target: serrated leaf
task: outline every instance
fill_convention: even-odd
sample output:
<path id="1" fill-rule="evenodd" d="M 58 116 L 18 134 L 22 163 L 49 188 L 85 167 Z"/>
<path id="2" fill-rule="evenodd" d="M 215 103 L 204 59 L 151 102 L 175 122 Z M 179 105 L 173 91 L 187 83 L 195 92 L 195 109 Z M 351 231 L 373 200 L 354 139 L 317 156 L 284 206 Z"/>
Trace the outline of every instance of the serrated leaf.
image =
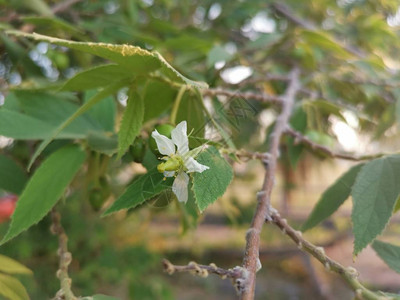
<path id="1" fill-rule="evenodd" d="M 0 154 L 0 188 L 9 192 L 19 195 L 22 191 L 26 183 L 28 177 L 22 168 L 15 161 L 8 157 Z"/>
<path id="2" fill-rule="evenodd" d="M 357 176 L 361 169 L 364 164 L 358 164 L 349 170 L 336 180 L 334 184 L 332 185 L 324 192 L 308 218 L 305 222 L 302 227 L 302 231 L 308 230 L 314 227 L 331 215 L 339 208 L 350 195 L 352 188 Z"/>
<path id="3" fill-rule="evenodd" d="M 39 41 L 44 41 L 53 44 L 89 53 L 110 60 L 119 64 L 138 73 L 148 73 L 156 70 L 162 66 L 156 55 L 139 47 L 124 44 L 122 45 L 103 43 L 85 42 L 78 42 L 56 38 L 35 33 L 30 34 L 15 30 L 11 30 L 6 32 L 8 34 L 20 37 L 24 37 Z"/>
<path id="4" fill-rule="evenodd" d="M 19 199 L 17 202 L 16 208 L 12 217 L 10 226 L 5 236 L 0 243 L 0 245 L 5 243 L 41 220 L 57 202 L 63 194 L 66 189 L 85 160 L 86 154 L 79 146 L 71 145 L 62 148 L 51 154 L 36 171 L 31 178 Z"/>
<path id="5" fill-rule="evenodd" d="M 51 37 L 35 33 L 31 34 L 15 30 L 8 30 L 6 33 L 14 36 L 30 38 L 39 41 L 43 41 L 81 51 L 105 58 L 117 63 L 123 67 L 128 69 L 137 74 L 147 74 L 159 69 L 161 72 L 174 81 L 179 81 L 198 88 L 206 88 L 208 87 L 207 83 L 194 81 L 187 78 L 181 74 L 175 69 L 157 52 L 150 52 L 142 48 L 130 45 L 123 45 L 103 43 L 83 42 L 77 42 Z"/>
<path id="6" fill-rule="evenodd" d="M 193 173 L 193 190 L 197 205 L 201 212 L 205 210 L 209 205 L 213 203 L 224 194 L 233 177 L 233 172 L 231 167 L 221 155 L 215 147 L 209 147 L 208 149 L 202 152 L 197 156 L 196 160 L 201 164 L 208 166 L 210 168 L 200 173 Z"/>
<path id="7" fill-rule="evenodd" d="M 398 273 L 400 273 L 400 247 L 387 243 L 376 240 L 372 245 L 372 247 L 378 255 L 390 268 Z"/>
<path id="8" fill-rule="evenodd" d="M 66 120 L 55 130 L 51 134 L 51 135 L 42 142 L 37 149 L 33 155 L 29 164 L 28 169 L 29 169 L 38 156 L 39 156 L 51 141 L 65 128 L 70 124 L 77 118 L 87 111 L 104 98 L 115 92 L 120 88 L 126 84 L 123 80 L 122 82 L 118 82 L 110 85 L 100 91 L 92 97 L 73 114 Z"/>
<path id="9" fill-rule="evenodd" d="M 400 186 L 398 183 L 400 179 L 400 155 L 394 155 L 381 158 L 371 161 L 364 166 L 362 168 L 358 175 L 352 190 L 353 206 L 352 214 L 353 232 L 355 237 L 354 246 L 354 255 L 356 255 L 377 237 L 385 228 L 391 216 L 397 199 L 400 193 Z"/>
<path id="10" fill-rule="evenodd" d="M 29 300 L 29 297 L 27 292 L 24 286 L 22 285 L 20 281 L 15 278 L 11 276 L 0 273 L 0 295 L 4 296 L 6 299 L 17 300 Z"/>
<path id="11" fill-rule="evenodd" d="M 22 274 L 31 275 L 32 271 L 20 263 L 6 256 L 0 254 L 0 271 L 4 273 L 13 274 Z"/>
<path id="12" fill-rule="evenodd" d="M 171 188 L 173 179 L 168 177 L 165 181 L 164 179 L 164 175 L 158 172 L 156 168 L 154 168 L 147 173 L 141 176 L 128 186 L 124 193 L 118 198 L 106 212 L 102 215 L 105 216 L 123 209 L 133 208 L 158 195 L 162 192 L 166 190 Z"/>
<path id="13" fill-rule="evenodd" d="M 127 105 L 123 114 L 120 128 L 118 134 L 118 159 L 125 153 L 136 137 L 139 133 L 143 122 L 144 112 L 144 103 L 142 98 L 132 87 L 128 93 L 128 98 Z"/>
<path id="14" fill-rule="evenodd" d="M 134 74 L 134 70 L 132 71 L 115 64 L 108 64 L 94 67 L 83 71 L 75 75 L 66 82 L 61 89 L 65 91 L 69 90 L 72 91 L 79 91 L 92 89 L 107 86 L 112 83 L 127 78 L 132 78 Z"/>

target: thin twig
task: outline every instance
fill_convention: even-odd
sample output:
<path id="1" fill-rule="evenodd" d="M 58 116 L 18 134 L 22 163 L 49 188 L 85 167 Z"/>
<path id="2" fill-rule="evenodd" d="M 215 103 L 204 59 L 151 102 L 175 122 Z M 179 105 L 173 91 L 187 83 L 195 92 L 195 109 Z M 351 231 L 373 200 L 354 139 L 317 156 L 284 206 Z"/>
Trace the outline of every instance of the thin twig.
<path id="1" fill-rule="evenodd" d="M 71 254 L 68 250 L 67 246 L 68 238 L 61 224 L 61 217 L 59 213 L 53 208 L 51 212 L 52 225 L 51 226 L 51 231 L 53 234 L 58 236 L 59 242 L 58 256 L 60 257 L 59 262 L 59 269 L 57 272 L 57 277 L 59 278 L 60 282 L 61 289 L 57 293 L 54 299 L 57 300 L 75 300 L 77 299 L 74 295 L 71 289 L 71 280 L 68 274 L 68 267 L 72 260 Z"/>
<path id="2" fill-rule="evenodd" d="M 336 152 L 327 147 L 323 145 L 317 144 L 307 137 L 303 135 L 299 132 L 295 130 L 288 126 L 287 125 L 285 133 L 295 138 L 295 144 L 302 143 L 308 146 L 313 150 L 317 150 L 333 158 L 335 158 L 353 161 L 358 161 L 369 160 L 381 157 L 386 154 L 381 153 L 369 155 L 356 156 L 351 154 L 341 153 Z"/>
<path id="3" fill-rule="evenodd" d="M 376 293 L 368 289 L 359 282 L 357 270 L 351 267 L 345 267 L 340 264 L 326 255 L 324 250 L 322 247 L 318 247 L 306 240 L 302 237 L 302 233 L 294 229 L 287 223 L 286 219 L 282 218 L 276 210 L 271 209 L 269 216 L 265 219 L 267 223 L 271 222 L 281 229 L 281 231 L 293 240 L 297 245 L 299 249 L 310 254 L 323 264 L 327 270 L 332 271 L 340 275 L 361 299 L 374 300 L 393 299 L 389 297 L 386 297 L 382 294 Z"/>
<path id="4" fill-rule="evenodd" d="M 270 158 L 265 166 L 266 166 L 266 171 L 262 190 L 258 195 L 258 203 L 250 228 L 247 232 L 246 237 L 246 249 L 243 263 L 243 267 L 249 271 L 246 284 L 241 295 L 241 300 L 250 300 L 254 299 L 255 284 L 256 272 L 258 268 L 259 262 L 260 233 L 266 217 L 269 212 L 270 200 L 270 196 L 273 188 L 277 166 L 277 162 L 279 155 L 279 146 L 281 137 L 289 121 L 294 103 L 295 97 L 300 88 L 299 71 L 298 69 L 293 69 L 289 75 L 290 79 L 288 87 L 285 94 L 281 97 L 282 101 L 282 111 L 277 119 L 272 135 L 272 139 L 269 151 Z"/>
<path id="5" fill-rule="evenodd" d="M 191 262 L 187 265 L 183 265 L 181 266 L 177 265 L 173 265 L 171 262 L 166 259 L 162 261 L 164 271 L 170 275 L 174 274 L 176 272 L 188 272 L 195 275 L 202 277 L 208 277 L 209 274 L 214 274 L 219 276 L 223 279 L 228 278 L 237 278 L 241 276 L 236 268 L 230 269 L 225 269 L 218 267 L 212 263 L 209 265 L 200 265 L 195 262 Z"/>
<path id="6" fill-rule="evenodd" d="M 272 81 L 282 81 L 286 82 L 289 81 L 289 77 L 286 75 L 270 74 L 264 75 L 266 76 L 255 78 L 250 78 L 242 81 L 235 85 L 243 87 L 244 86 L 254 84 L 267 82 Z"/>
<path id="7" fill-rule="evenodd" d="M 242 285 L 247 272 L 244 268 L 238 266 L 231 269 L 225 269 L 218 267 L 213 263 L 209 265 L 200 265 L 195 262 L 191 262 L 187 265 L 174 265 L 168 260 L 164 259 L 162 262 L 164 271 L 170 275 L 174 274 L 176 272 L 187 272 L 193 275 L 199 276 L 205 278 L 210 274 L 214 274 L 219 276 L 223 279 L 231 279 L 232 283 L 237 291 L 239 291 Z"/>
<path id="8" fill-rule="evenodd" d="M 219 95 L 226 96 L 232 98 L 242 98 L 248 100 L 250 99 L 268 103 L 281 103 L 282 101 L 281 97 L 276 95 L 270 95 L 262 93 L 244 92 L 233 91 L 219 88 L 215 89 L 209 88 L 211 89 L 207 89 L 203 90 L 203 95 L 208 96 L 215 96 Z"/>
<path id="9" fill-rule="evenodd" d="M 264 163 L 268 163 L 268 161 L 270 157 L 269 153 L 264 153 L 248 151 L 243 149 L 238 150 L 234 150 L 225 148 L 221 148 L 219 152 L 226 154 L 232 154 L 236 156 L 241 159 L 245 159 L 245 163 L 249 160 L 259 160 Z"/>

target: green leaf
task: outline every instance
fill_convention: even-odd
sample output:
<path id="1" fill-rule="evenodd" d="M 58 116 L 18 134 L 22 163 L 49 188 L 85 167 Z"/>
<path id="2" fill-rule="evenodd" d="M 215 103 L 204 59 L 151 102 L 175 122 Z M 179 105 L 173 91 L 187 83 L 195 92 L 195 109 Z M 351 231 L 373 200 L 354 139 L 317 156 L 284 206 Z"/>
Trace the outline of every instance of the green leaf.
<path id="1" fill-rule="evenodd" d="M 85 115 L 87 115 L 100 125 L 103 130 L 109 132 L 115 132 L 115 121 L 117 110 L 117 106 L 113 96 L 111 95 L 106 97 L 99 102 L 92 106 L 89 110 Z M 89 101 L 97 92 L 96 90 L 91 90 L 86 92 L 85 91 L 84 100 L 85 103 Z"/>
<path id="2" fill-rule="evenodd" d="M 78 37 L 76 38 L 83 39 L 84 37 L 84 32 L 78 29 L 74 26 L 68 23 L 62 19 L 55 17 L 33 16 L 21 16 L 21 20 L 25 21 L 25 22 L 29 23 L 46 28 L 47 30 L 54 31 L 59 31 L 65 33 L 69 33 L 73 36 Z"/>
<path id="3" fill-rule="evenodd" d="M 391 216 L 397 199 L 400 193 L 400 186 L 398 183 L 400 179 L 400 155 L 394 155 L 381 158 L 371 161 L 364 166 L 359 173 L 352 190 L 353 206 L 352 216 L 353 226 L 353 232 L 355 237 L 354 246 L 354 255 L 356 255 L 377 237 L 385 228 Z"/>
<path id="4" fill-rule="evenodd" d="M 172 178 L 167 178 L 165 181 L 163 174 L 159 173 L 156 168 L 151 170 L 147 173 L 141 176 L 137 179 L 130 185 L 129 185 L 125 191 L 112 205 L 102 216 L 105 216 L 123 209 L 133 208 L 158 195 L 162 192 L 166 190 L 171 188 L 172 184 Z"/>
<path id="5" fill-rule="evenodd" d="M 81 150 L 79 146 L 71 145 L 62 148 L 51 154 L 36 171 L 31 178 L 19 199 L 8 230 L 0 245 L 5 243 L 41 220 L 50 210 L 56 203 L 62 195 L 72 180 L 84 161 L 86 156 L 84 151 Z"/>
<path id="6" fill-rule="evenodd" d="M 295 139 L 292 137 L 287 137 L 287 148 L 289 161 L 291 166 L 295 169 L 297 164 L 300 159 L 304 149 L 304 146 L 301 144 L 295 144 Z M 302 106 L 298 106 L 294 111 L 290 120 L 290 124 L 292 128 L 298 131 L 303 133 L 307 127 L 307 115 Z"/>
<path id="7" fill-rule="evenodd" d="M 51 37 L 35 33 L 31 34 L 15 30 L 9 30 L 5 32 L 10 35 L 29 38 L 39 41 L 43 41 L 57 45 L 89 53 L 112 61 L 131 71 L 133 74 L 147 74 L 159 69 L 164 74 L 172 80 L 185 83 L 198 88 L 206 88 L 209 86 L 206 83 L 193 81 L 187 78 L 181 74 L 175 69 L 157 52 L 150 52 L 139 47 L 124 44 L 124 45 L 102 43 L 84 42 L 77 42 Z"/>
<path id="8" fill-rule="evenodd" d="M 13 274 L 22 274 L 31 275 L 32 271 L 20 263 L 6 256 L 0 254 L 0 271 L 4 273 Z"/>
<path id="9" fill-rule="evenodd" d="M 111 156 L 117 152 L 118 150 L 118 140 L 116 135 L 107 135 L 103 133 L 97 132 L 93 132 L 88 135 L 87 140 L 89 147 L 94 150 L 101 153 Z"/>
<path id="10" fill-rule="evenodd" d="M 334 184 L 332 185 L 324 192 L 308 218 L 305 222 L 302 227 L 302 231 L 308 230 L 314 227 L 331 215 L 339 208 L 350 195 L 352 187 L 355 181 L 358 174 L 362 168 L 363 164 L 358 164 L 349 170 L 336 180 Z"/>
<path id="11" fill-rule="evenodd" d="M 224 62 L 228 61 L 231 57 L 231 54 L 228 53 L 225 49 L 225 48 L 219 45 L 217 45 L 213 47 L 208 54 L 207 59 L 207 66 L 210 67 L 214 66 L 215 63 L 220 62 Z"/>
<path id="12" fill-rule="evenodd" d="M 39 120 L 21 113 L 4 109 L 0 109 L 0 135 L 12 138 L 21 140 L 38 139 L 44 139 L 48 138 L 53 130 L 54 130 L 54 126 L 51 125 Z M 82 133 L 79 137 L 83 137 Z M 60 133 L 60 138 L 62 135 Z"/>
<path id="13" fill-rule="evenodd" d="M 372 247 L 378 255 L 390 268 L 398 273 L 400 273 L 400 247 L 387 243 L 376 240 L 372 245 Z"/>
<path id="14" fill-rule="evenodd" d="M 319 47 L 324 50 L 328 51 L 342 59 L 350 58 L 353 56 L 332 38 L 329 34 L 323 31 L 319 31 L 313 30 L 314 31 L 306 30 L 301 30 L 301 37 L 310 45 Z"/>
<path id="15" fill-rule="evenodd" d="M 118 82 L 109 86 L 100 91 L 92 97 L 73 114 L 66 120 L 47 138 L 41 143 L 33 155 L 29 164 L 28 169 L 30 168 L 33 163 L 36 159 L 53 139 L 65 128 L 70 124 L 77 118 L 87 111 L 104 98 L 117 91 L 121 87 L 125 85 L 125 82 L 121 81 L 123 82 Z"/>
<path id="16" fill-rule="evenodd" d="M 121 123 L 120 129 L 118 133 L 118 159 L 125 153 L 136 137 L 139 134 L 143 120 L 144 114 L 144 105 L 142 97 L 132 88 L 128 91 L 128 98 L 127 105 L 124 112 Z"/>
<path id="17" fill-rule="evenodd" d="M 59 93 L 59 94 L 31 91 L 15 91 L 14 94 L 21 111 L 28 115 L 52 125 L 59 126 L 75 112 L 79 107 L 77 104 L 73 103 L 77 99 L 70 93 Z M 76 118 L 65 128 L 65 132 L 71 133 L 75 135 L 81 135 L 94 130 L 102 130 L 101 126 L 87 115 L 83 115 Z"/>
<path id="18" fill-rule="evenodd" d="M 118 65 L 114 64 L 103 65 L 94 67 L 83 71 L 77 74 L 68 80 L 61 89 L 62 90 L 80 91 L 92 89 L 107 86 L 114 82 L 119 81 L 126 78 L 132 78 L 134 73 L 133 72 Z"/>
<path id="19" fill-rule="evenodd" d="M 78 42 L 56 38 L 35 33 L 30 34 L 14 30 L 6 31 L 7 34 L 23 37 L 30 38 L 34 40 L 47 42 L 53 44 L 89 53 L 109 60 L 117 63 L 137 74 L 144 73 L 148 73 L 156 70 L 161 67 L 160 61 L 155 54 L 152 53 L 139 47 L 128 45 L 120 45 L 103 43 L 83 42 Z"/>
<path id="20" fill-rule="evenodd" d="M 394 206 L 393 213 L 394 213 L 398 212 L 400 209 L 400 196 L 399 196 L 396 201 L 395 208 Z"/>
<path id="21" fill-rule="evenodd" d="M 201 102 L 203 101 L 201 94 L 196 91 L 192 91 L 188 90 L 190 91 L 186 91 L 181 100 L 177 114 L 176 121 L 177 124 L 185 120 L 187 121 L 187 131 L 193 139 L 189 139 L 189 143 L 191 148 L 195 148 L 203 144 L 203 141 L 205 130 L 206 121 L 204 116 L 203 107 Z M 197 138 L 200 141 L 196 141 Z"/>
<path id="22" fill-rule="evenodd" d="M 210 147 L 205 151 L 201 152 L 196 159 L 199 163 L 207 166 L 210 168 L 200 173 L 193 173 L 193 190 L 197 205 L 201 212 L 205 210 L 210 204 L 214 203 L 217 199 L 223 195 L 233 178 L 233 172 L 231 167 L 221 155 L 215 147 Z"/>
<path id="23" fill-rule="evenodd" d="M 72 102 L 76 98 L 67 93 L 57 94 L 29 91 L 14 91 L 6 97 L 4 107 L 0 107 L 0 135 L 11 137 L 15 139 L 46 139 L 50 138 L 52 134 L 61 124 L 61 123 L 69 118 L 79 109 L 78 105 Z M 86 114 L 80 116 L 71 121 L 55 138 L 84 138 L 88 132 L 104 130 L 104 122 L 109 122 L 109 117 L 106 121 L 104 117 L 97 119 L 95 113 L 90 111 Z M 111 114 L 112 110 L 107 106 L 108 113 Z"/>
<path id="24" fill-rule="evenodd" d="M 177 91 L 168 84 L 164 82 L 160 81 L 152 80 L 147 83 L 145 89 L 144 96 L 144 103 L 145 107 L 144 114 L 144 122 L 158 117 L 169 108 L 170 108 L 176 97 Z"/>
<path id="25" fill-rule="evenodd" d="M 0 154 L 0 188 L 12 193 L 19 195 L 22 191 L 25 185 L 27 180 L 27 176 L 21 167 L 15 161 L 11 159 L 6 156 Z"/>
<path id="26" fill-rule="evenodd" d="M 22 285 L 20 281 L 13 277 L 0 273 L 0 295 L 4 296 L 6 299 L 15 300 L 29 300 L 29 297 L 27 292 L 24 286 Z"/>

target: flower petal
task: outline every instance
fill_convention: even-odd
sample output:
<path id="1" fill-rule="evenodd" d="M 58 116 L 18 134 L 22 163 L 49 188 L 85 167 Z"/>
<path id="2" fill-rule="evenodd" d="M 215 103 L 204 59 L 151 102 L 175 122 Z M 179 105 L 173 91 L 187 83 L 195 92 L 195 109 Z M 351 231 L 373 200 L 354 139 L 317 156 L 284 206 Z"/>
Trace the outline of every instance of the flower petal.
<path id="1" fill-rule="evenodd" d="M 184 164 L 188 171 L 186 172 L 190 173 L 193 172 L 197 172 L 201 173 L 206 170 L 210 168 L 209 167 L 201 164 L 196 161 L 196 160 L 191 157 L 189 157 L 185 160 Z"/>
<path id="2" fill-rule="evenodd" d="M 175 179 L 173 183 L 172 190 L 176 196 L 179 202 L 181 202 L 186 203 L 188 199 L 188 190 L 189 176 L 184 172 L 180 172 Z"/>
<path id="3" fill-rule="evenodd" d="M 151 135 L 155 140 L 157 144 L 157 147 L 160 153 L 164 155 L 171 155 L 175 153 L 175 146 L 173 142 L 167 137 L 163 135 L 162 135 L 156 130 L 154 130 Z"/>
<path id="4" fill-rule="evenodd" d="M 164 171 L 163 173 L 164 177 L 173 177 L 175 175 L 175 171 Z"/>
<path id="5" fill-rule="evenodd" d="M 171 134 L 172 140 L 177 147 L 178 148 L 178 152 L 181 156 L 182 155 L 186 154 L 189 150 L 188 140 L 187 133 L 187 125 L 186 121 L 181 121 L 176 127 L 176 128 L 171 131 Z"/>

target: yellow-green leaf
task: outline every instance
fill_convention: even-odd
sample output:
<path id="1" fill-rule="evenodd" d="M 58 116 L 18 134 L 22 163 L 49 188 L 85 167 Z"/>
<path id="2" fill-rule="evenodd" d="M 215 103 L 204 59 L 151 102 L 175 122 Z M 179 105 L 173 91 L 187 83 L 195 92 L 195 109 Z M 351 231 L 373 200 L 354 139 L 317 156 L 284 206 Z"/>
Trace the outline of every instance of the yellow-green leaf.
<path id="1" fill-rule="evenodd" d="M 1 295 L 7 299 L 14 300 L 28 300 L 30 299 L 28 294 L 25 288 L 21 283 L 20 281 L 13 277 L 5 274 L 0 273 L 0 295 Z"/>
<path id="2" fill-rule="evenodd" d="M 142 97 L 131 87 L 128 94 L 128 100 L 126 109 L 125 109 L 121 123 L 120 129 L 118 133 L 118 157 L 121 157 L 125 153 L 136 137 L 139 134 L 143 120 L 144 114 L 144 105 Z"/>
<path id="3" fill-rule="evenodd" d="M 20 263 L 6 256 L 0 254 L 0 271 L 4 273 L 13 274 L 24 274 L 31 275 L 32 271 Z"/>

